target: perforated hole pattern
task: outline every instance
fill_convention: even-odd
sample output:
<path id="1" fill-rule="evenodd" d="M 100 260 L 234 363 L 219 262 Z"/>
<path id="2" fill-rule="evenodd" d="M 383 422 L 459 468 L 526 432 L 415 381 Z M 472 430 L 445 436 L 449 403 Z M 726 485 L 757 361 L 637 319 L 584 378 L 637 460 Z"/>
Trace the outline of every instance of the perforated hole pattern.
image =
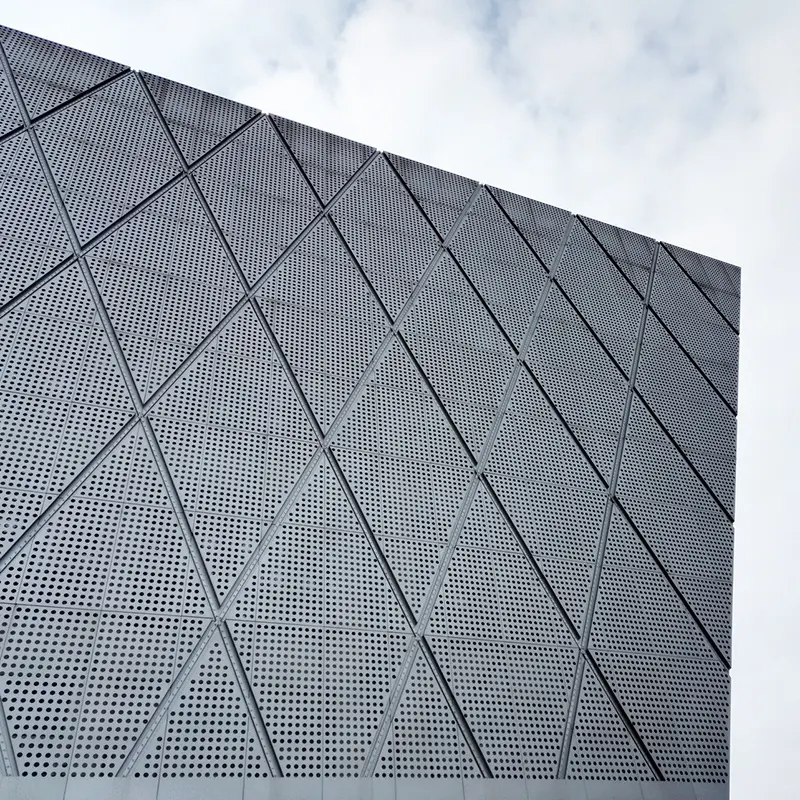
<path id="1" fill-rule="evenodd" d="M 645 752 L 668 780 L 725 781 L 727 774 L 728 678 L 713 648 L 729 653 L 733 490 L 738 289 L 736 268 L 678 248 L 658 264 L 627 431 L 621 430 L 655 242 L 597 221 L 575 219 L 562 261 L 554 263 L 571 217 L 564 211 L 295 123 L 150 75 L 120 75 L 121 65 L 0 28 L 12 75 L 0 76 L 0 122 L 8 128 L 22 123 L 8 81 L 15 80 L 33 118 L 37 135 L 79 240 L 102 239 L 77 263 L 29 130 L 0 142 L 1 274 L 0 398 L 0 697 L 10 748 L 21 776 L 76 780 L 126 775 L 170 781 L 265 777 L 272 773 L 269 739 L 285 776 L 456 778 L 480 776 L 479 751 L 497 777 L 554 778 L 565 747 L 568 778 L 615 780 L 652 779 Z M 249 120 L 253 122 L 195 169 L 198 188 L 182 175 L 170 135 L 191 165 Z M 591 648 L 573 696 L 579 653 L 574 630 Z M 594 569 L 608 518 L 604 567 Z M 574 731 L 566 730 L 571 698 L 576 712 Z M 328 216 L 319 208 L 340 193 Z M 617 467 L 616 498 L 607 497 Z"/>

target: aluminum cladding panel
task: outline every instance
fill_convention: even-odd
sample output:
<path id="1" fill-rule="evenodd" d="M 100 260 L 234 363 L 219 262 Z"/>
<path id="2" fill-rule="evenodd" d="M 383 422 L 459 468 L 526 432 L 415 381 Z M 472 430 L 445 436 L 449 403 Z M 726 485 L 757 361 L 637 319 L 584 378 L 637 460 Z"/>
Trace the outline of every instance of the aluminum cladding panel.
<path id="1" fill-rule="evenodd" d="M 693 783 L 722 798 L 726 789 L 738 334 L 738 270 L 731 265 L 305 126 L 0 27 L 0 416 L 0 793 L 18 779 L 43 796 L 96 796 L 112 784 L 151 798 L 259 796 L 279 777 L 314 796 L 343 796 L 356 785 L 380 798 L 424 790 L 459 798 L 493 776 L 522 797 L 541 780 L 571 781 L 590 799 L 616 784 L 625 797 L 643 797 L 643 782 L 661 782 L 665 798 Z"/>

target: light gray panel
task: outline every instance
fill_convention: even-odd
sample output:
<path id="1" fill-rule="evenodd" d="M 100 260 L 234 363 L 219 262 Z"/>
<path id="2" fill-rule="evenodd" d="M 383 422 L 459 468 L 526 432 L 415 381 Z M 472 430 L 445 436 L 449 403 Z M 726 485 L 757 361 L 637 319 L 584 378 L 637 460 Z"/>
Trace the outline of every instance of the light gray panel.
<path id="1" fill-rule="evenodd" d="M 607 481 L 611 478 L 627 391 L 627 382 L 558 288 L 552 286 L 537 326 L 527 357 L 527 362 L 569 426 Z"/>
<path id="2" fill-rule="evenodd" d="M 594 652 L 602 671 L 667 781 L 703 780 L 722 783 L 728 779 L 728 723 L 725 711 L 729 702 L 729 677 L 719 662 L 627 653 Z"/>
<path id="3" fill-rule="evenodd" d="M 520 347 L 545 281 L 545 271 L 526 243 L 515 230 L 485 190 L 471 208 L 451 246 L 451 250 L 516 347 Z"/>
<path id="4" fill-rule="evenodd" d="M 375 150 L 370 147 L 309 126 L 273 115 L 273 119 L 323 203 L 327 204 L 363 163 Z"/>
<path id="5" fill-rule="evenodd" d="M 439 243 L 438 238 L 383 158 L 378 158 L 360 177 L 335 207 L 332 216 L 391 316 L 395 318 L 409 297 L 426 267 L 437 251 Z"/>
<path id="6" fill-rule="evenodd" d="M 3 69 L 0 67 L 0 134 L 4 134 L 22 125 L 22 120 L 9 84 L 8 77 Z"/>
<path id="7" fill-rule="evenodd" d="M 6 221 L 0 232 L 0 306 L 71 254 L 71 247 L 27 133 L 24 133 L 0 144 L 0 215 Z"/>
<path id="8" fill-rule="evenodd" d="M 240 298 L 243 290 L 189 184 L 185 180 L 154 203 L 91 252 L 89 262 L 112 321 L 121 337 L 121 344 L 142 396 L 146 399 L 170 375 Z"/>
<path id="9" fill-rule="evenodd" d="M 417 359 L 475 457 L 479 456 L 504 396 L 506 385 L 515 367 L 513 352 L 499 330 L 451 259 L 444 255 L 403 325 L 403 331 Z"/>
<path id="10" fill-rule="evenodd" d="M 667 249 L 689 275 L 700 290 L 735 329 L 739 329 L 740 281 L 740 268 L 726 262 L 670 244 Z"/>
<path id="11" fill-rule="evenodd" d="M 636 384 L 643 397 L 718 498 L 724 503 L 729 514 L 733 515 L 736 447 L 736 418 L 655 317 L 650 313 L 647 320 Z"/>
<path id="12" fill-rule="evenodd" d="M 267 269 L 317 213 L 318 204 L 266 119 L 261 119 L 197 170 L 195 175 L 248 280 L 252 283 Z"/>
<path id="13" fill-rule="evenodd" d="M 130 75 L 52 116 L 37 125 L 38 135 L 81 242 L 86 242 L 178 173 L 179 165 L 159 124 L 135 77 Z"/>
<path id="14" fill-rule="evenodd" d="M 651 780 L 655 777 L 641 753 L 623 724 L 602 686 L 590 666 L 586 665 L 584 669 L 566 776 L 570 779 L 606 780 L 619 779 L 630 781 L 641 780 Z"/>
<path id="15" fill-rule="evenodd" d="M 191 163 L 199 158 L 259 112 L 255 109 L 200 90 L 143 72 L 141 76 L 145 81 L 187 161 Z"/>
<path id="16" fill-rule="evenodd" d="M 597 239 L 602 247 L 637 290 L 643 298 L 646 294 L 648 281 L 657 242 L 650 238 L 582 215 L 581 220 Z"/>
<path id="17" fill-rule="evenodd" d="M 651 301 L 652 307 L 671 332 L 735 412 L 737 404 L 739 340 L 736 334 L 693 282 L 689 279 L 666 251 L 662 251 L 657 262 L 653 285 Z"/>
<path id="18" fill-rule="evenodd" d="M 389 330 L 385 318 L 326 219 L 320 223 L 294 252 L 268 280 L 258 294 L 260 304 L 295 372 L 318 420 L 327 431 Z"/>

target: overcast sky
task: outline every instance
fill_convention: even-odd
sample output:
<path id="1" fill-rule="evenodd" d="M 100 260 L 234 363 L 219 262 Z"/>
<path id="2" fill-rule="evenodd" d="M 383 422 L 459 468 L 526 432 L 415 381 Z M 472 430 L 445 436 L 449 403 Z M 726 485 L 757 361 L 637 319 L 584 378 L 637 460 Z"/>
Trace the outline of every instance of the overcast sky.
<path id="1" fill-rule="evenodd" d="M 606 0 L 598 4 L 565 0 L 145 0 L 62 0 L 50 2 L 0 0 L 0 23 L 67 44 L 388 150 L 736 263 L 743 268 L 733 675 L 732 789 L 733 799 L 800 797 L 796 765 L 800 751 L 800 671 L 797 666 L 800 583 L 797 536 L 800 439 L 796 399 L 800 382 L 800 278 L 796 267 L 800 171 L 800 2 Z"/>

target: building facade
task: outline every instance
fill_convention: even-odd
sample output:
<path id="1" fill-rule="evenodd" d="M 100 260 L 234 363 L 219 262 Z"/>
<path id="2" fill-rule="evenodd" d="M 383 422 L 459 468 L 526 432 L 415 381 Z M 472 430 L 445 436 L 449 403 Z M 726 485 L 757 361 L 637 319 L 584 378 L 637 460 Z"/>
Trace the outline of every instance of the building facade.
<path id="1" fill-rule="evenodd" d="M 0 789 L 15 797 L 289 797 L 727 798 L 730 640 L 740 271 L 731 265 L 342 138 L 4 27 L 0 32 L 0 509 Z"/>

